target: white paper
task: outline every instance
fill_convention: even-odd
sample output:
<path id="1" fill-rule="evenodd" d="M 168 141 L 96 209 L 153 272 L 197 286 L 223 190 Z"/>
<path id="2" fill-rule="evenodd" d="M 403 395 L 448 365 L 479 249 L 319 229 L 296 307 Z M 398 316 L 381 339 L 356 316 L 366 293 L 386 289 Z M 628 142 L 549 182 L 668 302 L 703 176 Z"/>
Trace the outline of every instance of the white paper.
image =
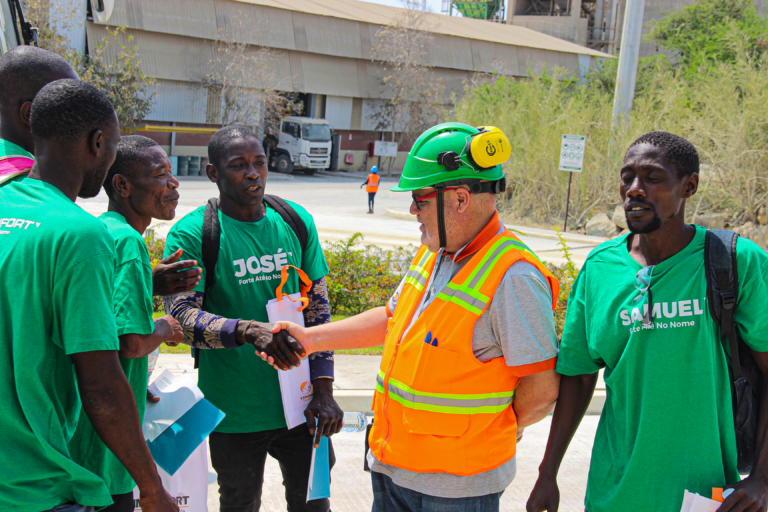
<path id="1" fill-rule="evenodd" d="M 155 395 L 161 398 L 157 403 L 147 403 L 142 426 L 144 436 L 147 441 L 153 441 L 187 412 L 204 396 L 187 372 L 177 377 L 166 369 L 148 388 Z"/>
<path id="2" fill-rule="evenodd" d="M 305 358 L 300 366 L 286 371 L 279 371 L 278 373 L 283 405 L 286 422 L 289 429 L 305 423 L 304 411 L 312 399 L 312 387 L 308 362 Z M 266 307 L 270 323 L 280 321 L 290 321 L 299 325 L 304 326 L 303 314 L 298 310 L 301 306 L 300 293 L 289 295 L 295 302 L 284 298 L 280 301 L 273 299 L 268 302 Z"/>
<path id="3" fill-rule="evenodd" d="M 190 456 L 174 475 L 170 475 L 159 467 L 157 469 L 162 481 L 163 486 L 176 501 L 181 511 L 188 512 L 208 512 L 207 500 L 208 488 L 208 443 L 206 439 Z M 140 511 L 139 502 L 139 491 L 137 486 L 134 490 L 135 511 Z"/>
<path id="4" fill-rule="evenodd" d="M 721 503 L 704 497 L 698 494 L 689 492 L 687 489 L 684 494 L 684 500 L 682 505 L 681 512 L 716 512 Z"/>

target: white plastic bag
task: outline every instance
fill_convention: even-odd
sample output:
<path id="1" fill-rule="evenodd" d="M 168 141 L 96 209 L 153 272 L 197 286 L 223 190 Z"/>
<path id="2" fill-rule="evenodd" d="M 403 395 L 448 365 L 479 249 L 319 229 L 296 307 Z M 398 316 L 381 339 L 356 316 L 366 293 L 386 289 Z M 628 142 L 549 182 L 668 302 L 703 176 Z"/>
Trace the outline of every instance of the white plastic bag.
<path id="1" fill-rule="evenodd" d="M 304 411 L 311 401 L 313 393 L 310 375 L 308 360 L 304 359 L 299 366 L 290 370 L 278 372 L 280 386 L 284 411 L 287 427 L 291 429 L 306 422 Z M 287 268 L 295 268 L 306 285 L 311 283 L 305 273 L 293 266 L 286 266 L 281 270 L 282 278 L 281 283 L 276 292 L 276 298 L 269 301 L 266 306 L 269 322 L 289 321 L 304 327 L 304 318 L 301 312 L 306 305 L 306 299 L 299 293 L 288 295 L 282 294 L 282 288 L 287 280 Z"/>
<path id="2" fill-rule="evenodd" d="M 172 477 L 161 468 L 157 468 L 164 487 L 173 498 L 175 498 L 181 511 L 188 512 L 208 512 L 207 500 L 208 496 L 208 443 L 206 438 Z M 137 486 L 133 491 L 135 506 L 135 511 L 140 511 L 139 498 L 139 490 Z"/>

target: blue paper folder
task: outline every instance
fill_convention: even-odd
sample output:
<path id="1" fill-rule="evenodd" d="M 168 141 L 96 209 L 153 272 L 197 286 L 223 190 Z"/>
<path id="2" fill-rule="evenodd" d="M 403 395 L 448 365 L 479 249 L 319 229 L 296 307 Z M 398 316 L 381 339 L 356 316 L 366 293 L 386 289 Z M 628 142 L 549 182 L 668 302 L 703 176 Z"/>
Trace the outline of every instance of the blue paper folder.
<path id="1" fill-rule="evenodd" d="M 329 458 L 328 437 L 322 437 L 319 446 L 315 450 L 313 458 L 313 470 L 311 470 L 312 480 L 310 483 L 306 501 L 328 498 L 330 498 L 330 473 Z"/>
<path id="2" fill-rule="evenodd" d="M 205 399 L 201 399 L 178 420 L 153 441 L 147 443 L 155 462 L 170 475 L 174 474 L 182 465 L 192 453 L 216 427 L 226 415 Z"/>

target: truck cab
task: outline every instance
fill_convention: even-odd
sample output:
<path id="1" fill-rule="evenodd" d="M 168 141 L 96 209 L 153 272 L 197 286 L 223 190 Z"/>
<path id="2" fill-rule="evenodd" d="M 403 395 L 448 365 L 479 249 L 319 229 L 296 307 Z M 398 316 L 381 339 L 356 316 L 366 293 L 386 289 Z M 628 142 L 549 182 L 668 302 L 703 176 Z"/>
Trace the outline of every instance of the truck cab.
<path id="1" fill-rule="evenodd" d="M 312 175 L 319 169 L 326 169 L 330 167 L 332 140 L 332 131 L 326 119 L 319 119 L 295 116 L 287 116 L 281 120 L 279 137 L 265 136 L 264 145 L 270 169 L 285 173 L 291 173 L 295 170 L 303 170 L 305 174 Z"/>

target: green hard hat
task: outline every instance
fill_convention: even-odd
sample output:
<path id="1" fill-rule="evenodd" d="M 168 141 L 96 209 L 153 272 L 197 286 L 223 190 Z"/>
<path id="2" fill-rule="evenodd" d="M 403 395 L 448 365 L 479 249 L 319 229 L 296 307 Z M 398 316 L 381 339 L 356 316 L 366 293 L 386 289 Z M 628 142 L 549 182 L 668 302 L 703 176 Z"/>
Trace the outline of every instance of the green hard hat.
<path id="1" fill-rule="evenodd" d="M 470 143 L 474 136 L 483 132 L 479 129 L 463 123 L 450 122 L 437 125 L 425 131 L 414 143 L 407 157 L 402 175 L 398 184 L 390 189 L 395 192 L 406 192 L 434 186 L 440 183 L 462 180 L 483 180 L 496 181 L 505 178 L 501 163 L 490 167 L 482 168 L 474 161 L 469 153 Z M 452 152 L 459 157 L 453 167 L 459 166 L 454 170 L 448 170 L 447 166 L 438 162 L 439 157 L 448 152 Z M 497 128 L 490 127 L 499 132 Z"/>

